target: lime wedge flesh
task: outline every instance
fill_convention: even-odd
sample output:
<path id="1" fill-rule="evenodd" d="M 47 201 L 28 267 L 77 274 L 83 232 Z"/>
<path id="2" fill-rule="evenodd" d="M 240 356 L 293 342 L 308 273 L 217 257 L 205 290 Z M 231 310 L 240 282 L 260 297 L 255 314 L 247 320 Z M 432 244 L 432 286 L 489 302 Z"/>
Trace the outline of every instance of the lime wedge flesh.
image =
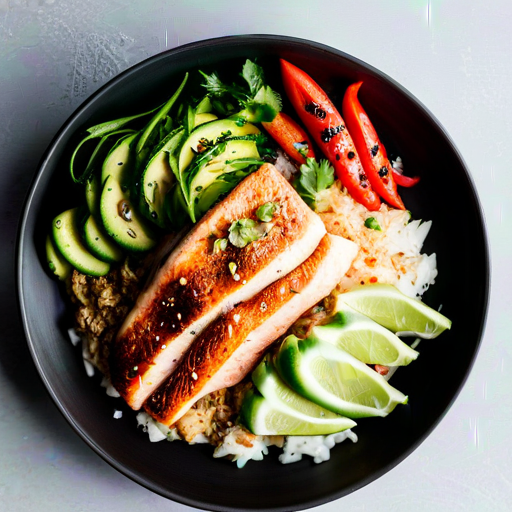
<path id="1" fill-rule="evenodd" d="M 376 364 L 388 366 L 401 366 L 406 365 L 417 358 L 419 354 L 402 341 L 390 331 L 369 318 L 355 311 L 345 304 L 338 302 L 339 311 L 332 319 L 329 324 L 314 327 L 312 337 L 324 342 L 328 342 L 344 350 L 362 362 L 368 364 Z"/>
<path id="2" fill-rule="evenodd" d="M 444 331 L 451 328 L 451 321 L 446 317 L 417 299 L 410 298 L 391 285 L 376 284 L 356 287 L 350 291 L 339 295 L 337 299 L 337 310 L 342 310 L 345 304 L 362 314 L 370 318 L 384 327 L 402 336 L 418 336 L 424 338 L 435 338 Z"/>
<path id="3" fill-rule="evenodd" d="M 269 355 L 267 355 L 253 372 L 252 379 L 263 399 L 251 397 L 251 404 L 246 406 L 246 410 L 251 412 L 246 414 L 251 431 L 256 434 L 267 435 L 324 435 L 342 431 L 355 426 L 355 422 L 345 417 L 340 416 L 306 399 L 287 386 L 279 377 Z"/>
<path id="4" fill-rule="evenodd" d="M 240 421 L 253 433 L 257 435 L 325 435 L 342 431 L 355 426 L 355 422 L 342 416 L 336 416 L 332 418 L 315 418 L 289 409 L 285 412 L 273 402 L 265 398 L 257 392 L 250 390 L 244 398 L 240 412 Z"/>
<path id="5" fill-rule="evenodd" d="M 347 352 L 330 344 L 312 338 L 300 340 L 290 335 L 283 343 L 275 359 L 275 365 L 281 377 L 287 384 L 304 397 L 327 409 L 350 418 L 377 416 L 386 416 L 400 403 L 407 404 L 407 397 L 391 386 L 382 376 Z"/>

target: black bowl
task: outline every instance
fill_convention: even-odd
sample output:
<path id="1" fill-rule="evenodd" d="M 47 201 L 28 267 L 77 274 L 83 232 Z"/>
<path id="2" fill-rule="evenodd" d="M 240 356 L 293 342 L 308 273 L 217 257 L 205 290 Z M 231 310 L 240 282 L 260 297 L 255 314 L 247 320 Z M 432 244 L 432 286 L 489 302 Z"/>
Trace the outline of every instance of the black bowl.
<path id="1" fill-rule="evenodd" d="M 103 87 L 70 117 L 45 154 L 27 200 L 18 240 L 18 289 L 24 327 L 35 364 L 54 402 L 78 434 L 103 458 L 122 473 L 164 497 L 196 507 L 214 510 L 296 510 L 315 506 L 343 496 L 375 480 L 405 458 L 428 436 L 453 402 L 468 375 L 478 349 L 487 311 L 489 273 L 487 244 L 481 209 L 472 181 L 457 149 L 437 120 L 399 84 L 372 67 L 340 51 L 309 41 L 277 36 L 246 36 L 222 38 L 194 43 L 157 55 L 126 71 Z M 76 203 L 67 170 L 70 140 L 83 129 L 95 123 L 141 111 L 166 99 L 186 71 L 199 68 L 237 71 L 248 56 L 264 64 L 270 83 L 280 89 L 277 57 L 286 58 L 313 76 L 338 105 L 346 85 L 363 79 L 360 97 L 389 152 L 403 157 L 408 175 L 421 175 L 420 185 L 401 194 L 414 217 L 434 220 L 424 251 L 437 253 L 439 277 L 423 299 L 433 307 L 443 306 L 443 313 L 453 320 L 453 328 L 438 339 L 422 342 L 420 360 L 396 373 L 393 384 L 409 396 L 409 405 L 398 407 L 388 418 L 361 420 L 356 430 L 360 442 L 341 444 L 332 450 L 330 461 L 316 466 L 309 457 L 291 466 L 280 465 L 275 450 L 262 462 L 249 462 L 242 471 L 229 461 L 212 459 L 212 447 L 182 443 L 150 443 L 145 434 L 136 428 L 135 414 L 120 401 L 107 397 L 96 381 L 86 377 L 78 352 L 70 345 L 65 329 L 72 324 L 60 287 L 46 272 L 43 253 L 44 239 L 53 216 Z M 113 420 L 113 409 L 123 409 L 123 419 Z"/>

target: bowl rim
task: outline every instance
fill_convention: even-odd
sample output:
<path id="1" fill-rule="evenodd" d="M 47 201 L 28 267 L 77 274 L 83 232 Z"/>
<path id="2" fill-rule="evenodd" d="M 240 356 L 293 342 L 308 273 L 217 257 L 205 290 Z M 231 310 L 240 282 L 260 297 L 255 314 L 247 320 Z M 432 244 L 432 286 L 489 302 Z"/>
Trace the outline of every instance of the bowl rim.
<path id="1" fill-rule="evenodd" d="M 289 43 L 301 46 L 308 46 L 318 51 L 348 60 L 357 66 L 365 69 L 393 87 L 419 108 L 441 134 L 461 166 L 467 178 L 481 226 L 483 242 L 483 269 L 485 273 L 482 301 L 483 311 L 477 334 L 477 343 L 465 373 L 456 390 L 444 410 L 428 429 L 403 451 L 380 470 L 365 478 L 349 490 L 332 492 L 320 499 L 312 499 L 303 503 L 295 510 L 302 510 L 321 505 L 340 498 L 367 485 L 392 469 L 403 461 L 425 441 L 439 424 L 455 402 L 470 375 L 481 347 L 488 316 L 491 277 L 490 254 L 486 218 L 474 181 L 460 152 L 444 127 L 426 106 L 399 83 L 385 73 L 362 60 L 334 47 L 307 39 L 276 34 L 246 34 L 217 37 L 199 40 L 184 44 L 153 55 L 117 74 L 85 99 L 64 122 L 51 141 L 40 160 L 22 206 L 22 215 L 18 223 L 15 262 L 16 292 L 20 317 L 30 353 L 40 378 L 57 409 L 86 444 L 112 467 L 135 482 L 158 495 L 185 505 L 200 509 L 205 506 L 209 510 L 238 512 L 243 509 L 223 506 L 193 499 L 171 492 L 164 492 L 149 479 L 136 473 L 130 468 L 119 462 L 99 446 L 80 426 L 59 400 L 37 355 L 36 344 L 28 327 L 28 316 L 23 293 L 24 283 L 23 260 L 26 228 L 30 209 L 36 190 L 48 163 L 70 125 L 100 97 L 106 95 L 128 76 L 140 73 L 142 69 L 157 62 L 179 54 L 206 47 L 219 46 L 239 43 L 257 45 L 262 42 Z M 278 512 L 285 512 L 290 508 L 279 506 L 265 509 L 253 508 L 247 510 L 261 510 Z"/>

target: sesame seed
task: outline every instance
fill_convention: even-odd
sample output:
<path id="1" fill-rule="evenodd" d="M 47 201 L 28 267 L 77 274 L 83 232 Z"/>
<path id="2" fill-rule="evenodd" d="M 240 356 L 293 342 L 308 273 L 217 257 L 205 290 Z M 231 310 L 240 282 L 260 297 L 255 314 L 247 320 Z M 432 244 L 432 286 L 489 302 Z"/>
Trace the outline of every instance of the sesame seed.
<path id="1" fill-rule="evenodd" d="M 237 323 L 238 323 L 240 319 L 240 315 L 239 314 L 235 314 L 233 317 L 234 321 Z"/>
<path id="2" fill-rule="evenodd" d="M 172 328 L 175 328 L 175 324 L 172 324 Z"/>
<path id="3" fill-rule="evenodd" d="M 240 277 L 238 273 L 235 273 L 233 277 L 233 278 L 235 281 L 239 281 L 240 279 Z"/>
<path id="4" fill-rule="evenodd" d="M 160 339 L 160 337 L 158 336 L 156 336 L 156 341 L 159 341 Z"/>
<path id="5" fill-rule="evenodd" d="M 198 378 L 197 374 L 195 373 L 197 372 L 192 372 L 192 375 L 191 375 L 194 380 L 197 380 Z"/>
<path id="6" fill-rule="evenodd" d="M 245 280 L 243 280 L 242 283 L 244 285 L 248 282 Z"/>
<path id="7" fill-rule="evenodd" d="M 171 303 L 171 307 L 174 307 L 174 303 Z"/>
<path id="8" fill-rule="evenodd" d="M 181 277 L 179 281 L 182 286 L 183 284 L 183 286 L 187 284 L 187 282 L 186 278 L 182 277 Z"/>
<path id="9" fill-rule="evenodd" d="M 165 301 L 162 301 L 162 305 L 165 305 L 166 304 Z"/>
<path id="10" fill-rule="evenodd" d="M 228 331 L 229 337 L 233 337 L 232 336 L 233 329 L 231 324 L 229 324 L 228 327 Z"/>
<path id="11" fill-rule="evenodd" d="M 160 326 L 163 326 L 164 324 L 164 322 L 161 322 Z"/>
<path id="12" fill-rule="evenodd" d="M 181 320 L 182 316 L 181 313 L 177 313 L 177 316 L 178 320 Z"/>
<path id="13" fill-rule="evenodd" d="M 260 306 L 260 310 L 263 312 L 267 310 L 268 307 L 266 303 L 264 302 L 262 302 Z"/>
<path id="14" fill-rule="evenodd" d="M 166 345 L 164 343 L 161 347 L 162 349 L 166 349 Z"/>

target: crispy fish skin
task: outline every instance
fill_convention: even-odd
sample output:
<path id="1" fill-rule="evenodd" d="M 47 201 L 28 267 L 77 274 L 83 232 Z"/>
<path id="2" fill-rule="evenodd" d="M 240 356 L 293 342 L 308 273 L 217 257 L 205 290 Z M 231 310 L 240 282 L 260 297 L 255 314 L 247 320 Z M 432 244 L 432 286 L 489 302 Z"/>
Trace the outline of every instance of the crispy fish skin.
<path id="1" fill-rule="evenodd" d="M 120 330 L 111 348 L 110 367 L 113 385 L 133 409 L 138 410 L 147 398 L 173 371 L 190 345 L 207 325 L 224 311 L 229 310 L 234 304 L 248 299 L 302 263 L 315 249 L 325 233 L 325 228 L 319 217 L 310 210 L 293 188 L 271 164 L 264 164 L 259 170 L 249 176 L 203 218 L 180 243 L 168 258 L 146 290 L 141 294 Z M 273 227 L 266 236 L 239 249 L 229 244 L 225 251 L 212 252 L 215 239 L 225 237 L 232 222 L 242 218 L 253 218 L 258 207 L 268 202 L 276 202 L 281 206 L 273 221 Z M 235 280 L 229 264 L 235 262 L 239 279 Z"/>
<path id="2" fill-rule="evenodd" d="M 171 426 L 199 399 L 209 393 L 237 384 L 249 373 L 261 358 L 267 347 L 287 330 L 300 316 L 332 291 L 349 268 L 358 251 L 357 244 L 333 235 L 325 235 L 315 251 L 307 260 L 289 274 L 270 285 L 251 299 L 238 305 L 212 323 L 191 347 L 174 373 L 149 397 L 144 406 L 146 411 L 158 421 Z"/>

